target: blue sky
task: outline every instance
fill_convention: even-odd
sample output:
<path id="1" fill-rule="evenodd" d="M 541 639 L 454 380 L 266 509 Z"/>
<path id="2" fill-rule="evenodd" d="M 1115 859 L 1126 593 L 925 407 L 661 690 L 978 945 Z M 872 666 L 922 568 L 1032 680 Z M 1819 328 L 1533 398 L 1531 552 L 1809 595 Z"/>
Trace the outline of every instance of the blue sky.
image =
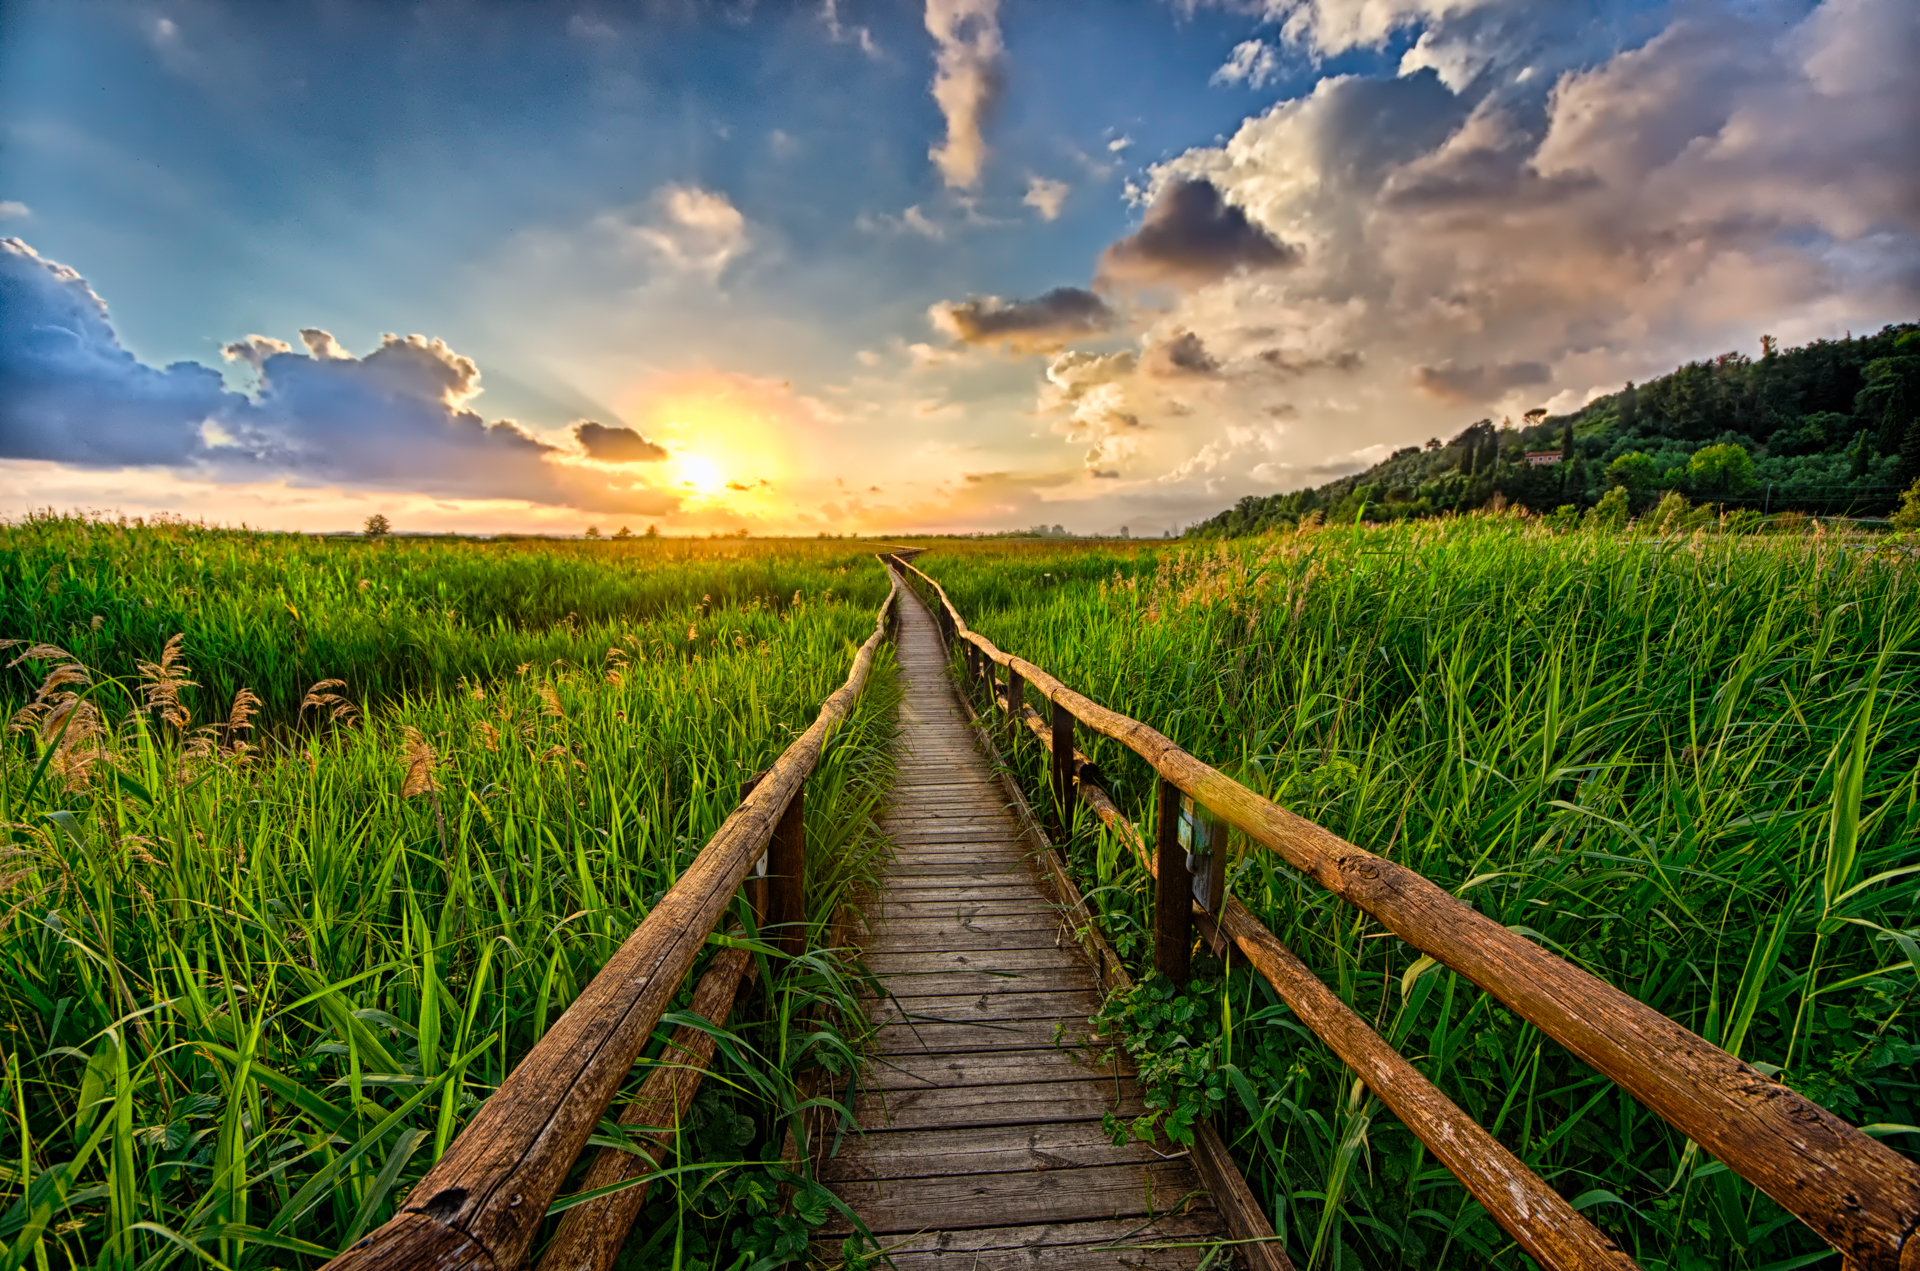
<path id="1" fill-rule="evenodd" d="M 1276 0 L 1218 5 L 993 3 L 722 5 L 661 2 L 634 6 L 18 4 L 0 10 L 0 219 L 17 340 L 0 349 L 0 502 L 163 510 L 322 529 L 383 509 L 415 528 L 573 528 L 624 516 L 689 531 L 1003 527 L 1038 522 L 1152 533 L 1205 515 L 1242 494 L 1298 486 L 1487 414 L 1567 405 L 1688 357 L 1914 316 L 1915 200 L 1884 157 L 1913 103 L 1897 65 L 1915 46 L 1914 6 L 1883 0 L 1727 7 L 1559 6 L 1504 0 Z M 637 434 L 625 463 L 588 452 L 576 426 L 587 419 Z M 1078 328 L 1021 305 L 1059 287 L 1087 297 Z M 220 372 L 225 387 L 157 374 L 183 360 Z M 76 286 L 106 303 L 104 323 L 73 307 Z M 369 361 L 386 334 L 422 337 Z"/>

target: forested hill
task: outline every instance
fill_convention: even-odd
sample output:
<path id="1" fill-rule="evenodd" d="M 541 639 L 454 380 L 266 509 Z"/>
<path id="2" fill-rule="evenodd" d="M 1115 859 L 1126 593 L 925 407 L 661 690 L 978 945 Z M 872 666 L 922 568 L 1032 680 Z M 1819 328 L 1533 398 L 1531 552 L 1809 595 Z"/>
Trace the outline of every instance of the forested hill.
<path id="1" fill-rule="evenodd" d="M 1895 505 L 1899 492 L 1920 478 L 1920 323 L 1904 323 L 1865 337 L 1825 340 L 1783 351 L 1765 336 L 1758 361 L 1736 352 L 1682 366 L 1666 376 L 1596 399 L 1569 416 L 1530 412 L 1518 427 L 1481 419 L 1451 439 L 1403 449 L 1363 472 L 1297 492 L 1242 498 L 1236 506 L 1190 528 L 1187 535 L 1229 536 L 1287 527 L 1318 511 L 1328 520 L 1387 520 L 1480 508 L 1497 496 L 1539 512 L 1591 508 L 1605 497 L 1608 509 L 1640 513 L 1671 491 L 1702 501 L 1774 511 L 1881 513 Z"/>

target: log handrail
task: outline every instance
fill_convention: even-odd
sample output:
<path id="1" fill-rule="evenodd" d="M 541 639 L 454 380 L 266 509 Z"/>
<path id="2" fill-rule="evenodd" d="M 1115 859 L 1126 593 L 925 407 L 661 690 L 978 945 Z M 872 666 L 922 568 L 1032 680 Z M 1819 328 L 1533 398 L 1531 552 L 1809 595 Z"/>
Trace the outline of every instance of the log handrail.
<path id="1" fill-rule="evenodd" d="M 325 1264 L 328 1271 L 509 1271 L 521 1267 L 561 1184 L 638 1057 L 718 921 L 774 835 L 777 824 L 815 766 L 829 733 L 843 719 L 864 687 L 901 583 L 891 570 L 889 592 L 879 609 L 873 633 L 859 649 L 845 683 L 825 700 L 814 723 L 782 753 L 676 882 L 482 1107 L 411 1193 L 394 1218 Z"/>
<path id="2" fill-rule="evenodd" d="M 1086 726 L 1132 750 L 1164 778 L 1329 891 L 1364 910 L 1401 939 L 1472 982 L 1615 1083 L 1802 1221 L 1845 1258 L 1853 1271 L 1920 1271 L 1920 1166 L 1657 1011 L 1480 913 L 1423 876 L 1347 841 L 1272 802 L 1185 751 L 1159 732 L 1078 693 L 1036 665 L 1002 650 L 970 629 L 938 582 L 896 555 L 893 561 L 925 582 L 938 596 L 946 629 Z"/>

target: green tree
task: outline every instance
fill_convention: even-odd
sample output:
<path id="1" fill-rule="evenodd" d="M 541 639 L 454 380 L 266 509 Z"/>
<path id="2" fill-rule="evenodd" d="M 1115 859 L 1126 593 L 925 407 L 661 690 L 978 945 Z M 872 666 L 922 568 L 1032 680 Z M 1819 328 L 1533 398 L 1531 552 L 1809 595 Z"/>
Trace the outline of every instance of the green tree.
<path id="1" fill-rule="evenodd" d="M 1754 467 L 1752 458 L 1743 447 L 1731 442 L 1701 448 L 1693 454 L 1687 466 L 1688 478 L 1696 494 L 1723 500 L 1736 497 L 1745 492 L 1752 482 Z"/>
<path id="2" fill-rule="evenodd" d="M 633 536 L 631 531 L 627 526 L 622 526 L 618 530 L 612 537 L 617 540 L 628 540 Z"/>
<path id="3" fill-rule="evenodd" d="M 1916 479 L 1902 494 L 1899 505 L 1891 518 L 1892 528 L 1902 531 L 1913 531 L 1920 530 L 1920 479 Z"/>
<path id="4" fill-rule="evenodd" d="M 1586 514 L 1585 520 L 1589 527 L 1616 531 L 1624 527 L 1630 514 L 1628 489 L 1625 485 L 1617 484 L 1610 488 Z"/>
<path id="5" fill-rule="evenodd" d="M 390 520 L 383 514 L 377 513 L 366 518 L 362 529 L 366 538 L 376 540 L 391 533 L 392 527 Z"/>
<path id="6" fill-rule="evenodd" d="M 659 537 L 657 526 L 653 525 L 649 525 L 643 536 L 650 539 Z"/>
<path id="7" fill-rule="evenodd" d="M 589 539 L 597 539 L 601 537 L 601 533 L 597 526 L 589 526 L 585 531 L 584 536 Z"/>
<path id="8" fill-rule="evenodd" d="M 1633 451 L 1619 456 L 1608 465 L 1607 477 L 1616 487 L 1624 487 L 1630 498 L 1638 499 L 1653 488 L 1658 476 L 1658 466 L 1652 456 L 1639 451 Z"/>

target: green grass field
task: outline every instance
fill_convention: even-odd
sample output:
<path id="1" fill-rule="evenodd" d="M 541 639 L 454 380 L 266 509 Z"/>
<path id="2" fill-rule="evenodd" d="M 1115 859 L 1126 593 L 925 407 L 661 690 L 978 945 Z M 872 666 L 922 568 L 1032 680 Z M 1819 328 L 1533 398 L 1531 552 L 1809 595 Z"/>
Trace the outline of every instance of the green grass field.
<path id="1" fill-rule="evenodd" d="M 1468 518 L 1368 529 L 1315 530 L 1217 545 L 946 544 L 918 559 L 979 631 L 1100 702 L 1144 721 L 1279 803 L 1422 873 L 1482 911 L 1705 1035 L 1905 1153 L 1920 1151 L 1916 1096 L 1920 763 L 1920 579 L 1909 556 L 1830 536 L 1678 537 L 1546 532 L 1536 520 Z M 1837 1265 L 1812 1233 L 1529 1025 L 1235 834 L 1232 890 L 1426 1075 L 1650 1269 Z M 1136 1132 L 1178 1137 L 1191 1117 L 1216 1112 L 1297 1264 L 1324 1268 L 1532 1266 L 1459 1186 L 1250 973 L 1204 963 L 1186 995 L 1153 981 L 1108 1010 L 1138 1052 L 1162 1110 Z M 1138 969 L 1151 968 L 1151 881 L 1114 838 L 1083 823 L 1072 857 L 1108 935 Z M 1148 826 L 1151 770 L 1117 746 L 1079 730 L 1128 812 Z M 1044 790 L 1041 748 L 1022 743 L 1023 784 Z"/>
<path id="2" fill-rule="evenodd" d="M 334 542 L 192 528 L 42 519 L 0 529 L 0 634 L 7 637 L 0 778 L 0 1031 L 0 1267 L 312 1266 L 383 1221 L 484 1099 L 678 876 L 735 805 L 741 780 L 774 760 L 843 680 L 888 585 L 872 555 L 843 544 Z M 810 1002 L 847 1000 L 833 963 L 813 958 L 780 969 L 744 1005 L 681 1141 L 677 1186 L 657 1188 L 626 1266 L 748 1267 L 805 1237 L 803 1219 L 777 1214 L 772 1176 L 804 1066 L 843 1061 L 848 1041 L 802 1018 Z M 871 813 L 885 789 L 895 681 L 889 654 L 809 783 L 810 910 L 820 924 L 875 865 Z"/>

